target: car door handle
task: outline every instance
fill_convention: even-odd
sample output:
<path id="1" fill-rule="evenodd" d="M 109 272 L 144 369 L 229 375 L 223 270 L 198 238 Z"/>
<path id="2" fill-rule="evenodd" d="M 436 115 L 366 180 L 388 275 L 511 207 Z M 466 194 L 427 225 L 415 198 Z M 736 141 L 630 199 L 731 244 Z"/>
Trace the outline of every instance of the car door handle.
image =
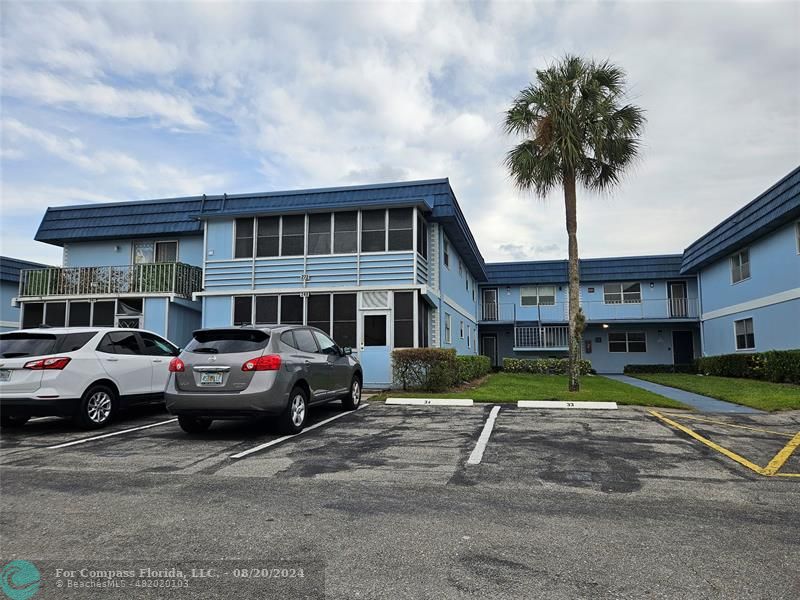
<path id="1" fill-rule="evenodd" d="M 109 362 L 117 362 L 120 360 L 116 358 L 106 358 L 105 360 Z"/>
<path id="2" fill-rule="evenodd" d="M 152 362 L 156 363 L 160 363 L 164 361 L 161 359 L 153 359 L 153 361 Z"/>

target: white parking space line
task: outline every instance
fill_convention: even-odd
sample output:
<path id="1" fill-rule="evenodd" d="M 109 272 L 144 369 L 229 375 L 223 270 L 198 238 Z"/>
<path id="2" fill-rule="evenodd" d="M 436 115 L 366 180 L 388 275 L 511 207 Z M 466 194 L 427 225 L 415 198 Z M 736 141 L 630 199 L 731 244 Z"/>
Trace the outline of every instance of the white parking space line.
<path id="1" fill-rule="evenodd" d="M 299 434 L 286 435 L 252 448 L 230 456 L 231 459 L 239 459 L 260 451 L 283 442 L 287 440 L 301 435 L 324 425 L 368 406 L 368 404 L 362 404 L 353 411 L 344 412 L 324 420 L 304 429 Z"/>
<path id="2" fill-rule="evenodd" d="M 60 444 L 45 447 L 45 449 L 58 449 L 72 446 L 120 435 L 163 425 L 170 423 L 176 422 L 178 418 L 175 418 L 143 426 L 126 429 L 105 434 L 77 440 Z"/>
<path id="3" fill-rule="evenodd" d="M 408 405 L 453 406 L 473 406 L 474 403 L 472 399 L 457 399 L 403 398 L 390 398 L 386 398 L 385 405 Z"/>
<path id="4" fill-rule="evenodd" d="M 517 401 L 518 408 L 564 409 L 591 409 L 598 410 L 602 409 L 611 410 L 616 410 L 618 407 L 616 402 L 592 401 L 578 401 L 574 402 L 568 401 L 523 401 Z"/>
<path id="5" fill-rule="evenodd" d="M 498 414 L 500 410 L 500 406 L 494 406 L 491 411 L 477 442 L 476 445 L 467 461 L 467 464 L 479 464 L 481 461 L 495 423 Z"/>

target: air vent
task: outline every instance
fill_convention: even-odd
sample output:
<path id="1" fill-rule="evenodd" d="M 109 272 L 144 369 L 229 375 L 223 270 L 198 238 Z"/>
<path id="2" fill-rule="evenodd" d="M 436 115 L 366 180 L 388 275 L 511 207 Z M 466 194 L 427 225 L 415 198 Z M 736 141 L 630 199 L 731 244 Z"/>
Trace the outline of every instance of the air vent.
<path id="1" fill-rule="evenodd" d="M 366 291 L 361 293 L 361 307 L 364 309 L 388 308 L 388 301 L 389 295 L 387 291 L 379 290 L 381 291 Z"/>

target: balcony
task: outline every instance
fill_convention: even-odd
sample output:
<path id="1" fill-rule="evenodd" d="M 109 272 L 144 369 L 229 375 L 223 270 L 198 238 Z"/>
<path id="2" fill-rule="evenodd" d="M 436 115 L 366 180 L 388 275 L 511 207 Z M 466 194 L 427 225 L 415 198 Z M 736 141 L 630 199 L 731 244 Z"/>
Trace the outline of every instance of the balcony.
<path id="1" fill-rule="evenodd" d="M 664 298 L 662 299 L 644 299 L 639 302 L 606 303 L 602 301 L 582 301 L 581 306 L 588 322 L 654 320 L 697 320 L 699 316 L 698 300 L 693 298 Z M 552 304 L 535 306 L 518 306 L 513 303 L 483 303 L 481 309 L 481 322 L 509 323 L 520 322 L 559 323 L 568 321 L 568 305 L 565 301 Z"/>
<path id="2" fill-rule="evenodd" d="M 193 293 L 202 290 L 202 269 L 185 263 L 149 263 L 142 264 L 115 266 L 28 269 L 20 271 L 19 298 L 61 296 L 79 296 L 168 294 L 190 299 Z"/>
<path id="3" fill-rule="evenodd" d="M 567 325 L 557 325 L 553 326 L 516 326 L 514 334 L 514 350 L 567 350 L 569 341 L 569 329 Z"/>

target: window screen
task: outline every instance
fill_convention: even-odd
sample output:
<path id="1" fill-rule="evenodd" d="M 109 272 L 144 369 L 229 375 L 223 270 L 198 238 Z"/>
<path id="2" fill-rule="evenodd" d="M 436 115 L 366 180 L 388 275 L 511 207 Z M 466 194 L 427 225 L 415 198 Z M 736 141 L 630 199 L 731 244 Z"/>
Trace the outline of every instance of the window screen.
<path id="1" fill-rule="evenodd" d="M 254 220 L 251 218 L 242 218 L 235 221 L 235 258 L 247 258 L 253 256 L 253 234 Z"/>
<path id="2" fill-rule="evenodd" d="M 23 311 L 22 328 L 35 328 L 43 323 L 44 311 L 44 307 L 43 303 L 29 303 L 25 302 L 23 306 Z"/>
<path id="3" fill-rule="evenodd" d="M 84 301 L 73 301 L 69 303 L 69 314 L 68 325 L 72 327 L 79 326 L 90 326 L 90 320 L 91 306 L 90 302 Z"/>
<path id="4" fill-rule="evenodd" d="M 259 217 L 257 221 L 257 234 L 256 251 L 258 257 L 273 257 L 279 255 L 279 233 L 280 217 Z"/>
<path id="5" fill-rule="evenodd" d="M 422 257 L 427 258 L 428 256 L 428 231 L 427 224 L 422 217 L 418 217 L 417 232 L 417 251 Z"/>
<path id="6" fill-rule="evenodd" d="M 304 254 L 305 250 L 305 215 L 293 215 L 291 216 L 284 216 L 282 222 L 282 235 L 281 256 L 300 256 Z"/>
<path id="7" fill-rule="evenodd" d="M 394 292 L 394 346 L 397 348 L 408 348 L 414 346 L 414 325 L 413 314 L 414 292 Z"/>
<path id="8" fill-rule="evenodd" d="M 274 324 L 278 323 L 278 296 L 256 296 L 255 301 L 255 323 L 264 324 Z"/>
<path id="9" fill-rule="evenodd" d="M 386 244 L 385 237 L 386 233 L 385 214 L 385 210 L 362 211 L 361 252 L 382 252 L 386 250 Z"/>
<path id="10" fill-rule="evenodd" d="M 172 241 L 168 242 L 156 242 L 155 247 L 155 261 L 159 263 L 169 263 L 176 262 L 177 260 L 178 245 L 176 241 Z"/>
<path id="11" fill-rule="evenodd" d="M 309 215 L 309 228 L 308 255 L 325 254 L 331 254 L 331 213 L 313 214 Z"/>
<path id="12" fill-rule="evenodd" d="M 355 253 L 357 250 L 357 212 L 344 212 L 342 213 L 334 213 L 334 253 Z"/>
<path id="13" fill-rule="evenodd" d="M 333 294 L 333 338 L 341 347 L 355 347 L 357 344 L 357 317 L 356 294 Z"/>
<path id="14" fill-rule="evenodd" d="M 403 208 L 399 209 L 389 209 L 389 225 L 388 248 L 390 251 L 411 250 L 413 247 L 413 209 L 409 208 Z"/>
<path id="15" fill-rule="evenodd" d="M 48 302 L 45 306 L 45 322 L 48 326 L 55 327 L 64 327 L 66 323 L 66 302 Z"/>
<path id="16" fill-rule="evenodd" d="M 280 324 L 303 324 L 303 298 L 299 295 L 282 295 L 280 302 Z"/>
<path id="17" fill-rule="evenodd" d="M 243 296 L 241 297 L 233 297 L 234 306 L 233 323 L 235 325 L 248 325 L 252 323 L 252 296 Z"/>
<path id="18" fill-rule="evenodd" d="M 93 312 L 92 325 L 96 327 L 113 327 L 115 323 L 116 302 L 112 300 L 113 301 L 98 301 L 94 303 Z"/>
<path id="19" fill-rule="evenodd" d="M 317 328 L 329 334 L 331 333 L 331 317 L 330 294 L 321 294 L 317 295 L 310 295 L 308 299 L 307 316 L 307 324 Z"/>

